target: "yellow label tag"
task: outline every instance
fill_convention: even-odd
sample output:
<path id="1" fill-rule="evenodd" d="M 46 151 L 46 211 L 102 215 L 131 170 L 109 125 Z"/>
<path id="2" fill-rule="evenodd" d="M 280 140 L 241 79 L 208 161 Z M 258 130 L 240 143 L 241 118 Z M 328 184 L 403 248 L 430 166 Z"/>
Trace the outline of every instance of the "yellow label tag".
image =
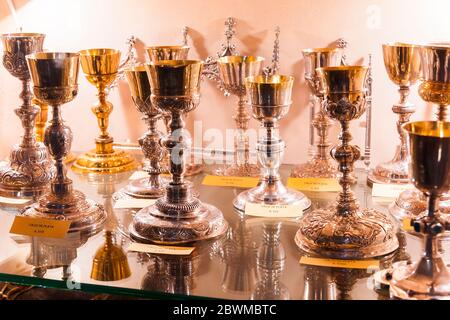
<path id="1" fill-rule="evenodd" d="M 379 269 L 379 260 L 352 260 L 334 259 L 318 258 L 312 257 L 302 256 L 300 260 L 300 264 L 309 265 L 328 267 L 338 268 L 359 269 Z"/>
<path id="2" fill-rule="evenodd" d="M 152 245 L 148 244 L 136 243 L 131 243 L 129 247 L 128 246 L 128 251 L 133 251 L 147 253 L 161 254 L 172 255 L 190 255 L 195 249 L 195 247 L 186 247 L 166 246 Z"/>
<path id="3" fill-rule="evenodd" d="M 0 196 L 0 203 L 12 204 L 19 205 L 25 204 L 31 202 L 31 200 L 29 199 L 11 198 L 4 197 Z"/>
<path id="4" fill-rule="evenodd" d="M 403 185 L 401 184 L 384 184 L 374 183 L 372 187 L 372 196 L 375 197 L 396 198 L 397 198 L 400 193 L 406 190 L 414 189 L 414 186 L 410 184 Z"/>
<path id="5" fill-rule="evenodd" d="M 411 219 L 409 218 L 404 218 L 402 221 L 403 229 L 406 231 L 414 231 L 414 229 L 412 225 L 411 224 Z"/>
<path id="6" fill-rule="evenodd" d="M 341 191 L 341 187 L 337 179 L 327 178 L 288 178 L 287 182 L 287 186 L 295 189 L 304 191 L 327 192 L 337 192 Z"/>
<path id="7" fill-rule="evenodd" d="M 203 180 L 202 185 L 213 186 L 232 187 L 243 188 L 249 188 L 256 187 L 259 181 L 259 178 L 251 177 L 238 177 L 234 176 L 228 177 L 224 176 L 206 175 Z"/>
<path id="8" fill-rule="evenodd" d="M 16 216 L 10 229 L 10 233 L 23 235 L 30 236 L 36 236 L 52 238 L 64 238 L 68 232 L 71 222 L 67 220 L 56 220 L 37 218 L 28 217 L 20 216 Z"/>
<path id="9" fill-rule="evenodd" d="M 114 205 L 114 209 L 123 209 L 140 208 L 144 208 L 151 205 L 155 203 L 157 201 L 154 199 L 120 199 L 116 201 Z"/>
<path id="10" fill-rule="evenodd" d="M 303 212 L 301 206 L 297 205 L 271 205 L 261 204 L 247 203 L 245 207 L 245 214 L 247 215 L 261 217 L 266 217 L 289 218 L 297 218 L 302 216 Z"/>

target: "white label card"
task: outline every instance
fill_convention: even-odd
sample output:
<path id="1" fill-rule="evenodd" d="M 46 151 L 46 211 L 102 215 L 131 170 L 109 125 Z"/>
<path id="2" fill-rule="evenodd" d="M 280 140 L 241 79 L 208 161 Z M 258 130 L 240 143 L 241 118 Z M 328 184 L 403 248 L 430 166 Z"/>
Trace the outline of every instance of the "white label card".
<path id="1" fill-rule="evenodd" d="M 275 205 L 259 204 L 247 203 L 245 207 L 245 214 L 247 215 L 261 217 L 268 217 L 289 218 L 297 218 L 302 216 L 303 211 L 300 205 Z"/>
<path id="2" fill-rule="evenodd" d="M 128 246 L 128 251 L 133 251 L 147 253 L 161 254 L 174 255 L 190 255 L 195 249 L 195 247 L 185 247 L 167 246 L 163 246 L 147 244 L 137 243 L 131 243 L 129 247 Z"/>
<path id="3" fill-rule="evenodd" d="M 155 203 L 156 199 L 120 199 L 114 203 L 114 209 L 127 209 L 140 208 L 144 208 L 151 205 Z"/>

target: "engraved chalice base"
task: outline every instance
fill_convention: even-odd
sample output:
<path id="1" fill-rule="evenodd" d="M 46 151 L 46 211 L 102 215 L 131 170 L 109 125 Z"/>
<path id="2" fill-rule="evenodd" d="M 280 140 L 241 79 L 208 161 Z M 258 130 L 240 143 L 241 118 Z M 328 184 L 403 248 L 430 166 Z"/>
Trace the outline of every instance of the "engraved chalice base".
<path id="1" fill-rule="evenodd" d="M 86 199 L 85 195 L 78 191 L 72 191 L 65 196 L 59 197 L 51 193 L 45 195 L 38 199 L 36 203 L 24 210 L 21 214 L 26 216 L 58 220 L 67 220 L 71 221 L 69 232 L 79 232 L 83 234 L 88 233 L 92 235 L 98 232 L 102 229 L 106 219 L 106 213 L 102 206 L 89 199 Z"/>
<path id="2" fill-rule="evenodd" d="M 318 209 L 304 215 L 301 222 L 301 226 L 295 237 L 295 242 L 300 249 L 306 252 L 332 258 L 347 259 L 362 259 L 383 256 L 396 250 L 399 244 L 396 235 L 396 229 L 394 231 L 395 221 L 386 215 L 374 209 L 357 209 L 352 215 L 342 216 L 337 214 L 335 206 L 332 206 L 326 209 Z"/>
<path id="3" fill-rule="evenodd" d="M 129 154 L 121 150 L 115 150 L 109 153 L 96 153 L 96 150 L 92 150 L 78 157 L 76 161 L 72 166 L 72 170 L 78 173 L 112 174 L 134 170 L 137 168 L 137 163 L 133 157 Z"/>
<path id="4" fill-rule="evenodd" d="M 375 169 L 371 170 L 368 176 L 368 181 L 372 183 L 393 184 L 406 184 L 410 182 L 408 164 L 408 162 L 403 160 L 399 160 L 397 161 L 392 161 L 380 164 L 375 167 Z"/>
<path id="5" fill-rule="evenodd" d="M 340 177 L 340 173 L 337 169 L 336 162 L 330 158 L 322 159 L 317 158 L 313 158 L 305 163 L 296 166 L 292 171 L 290 176 L 294 178 L 331 178 L 335 179 Z"/>
<path id="6" fill-rule="evenodd" d="M 433 257 L 431 258 L 424 258 L 416 263 L 397 267 L 392 274 L 393 279 L 390 284 L 390 292 L 392 296 L 399 299 L 440 300 L 450 300 L 450 274 L 448 268 L 443 261 L 441 257 Z M 419 272 L 421 268 L 421 264 L 433 265 L 433 270 L 432 275 Z M 430 268 L 423 266 L 424 271 Z"/>
<path id="7" fill-rule="evenodd" d="M 307 210 L 311 205 L 311 201 L 301 192 L 285 187 L 279 180 L 274 183 L 265 179 L 256 187 L 240 193 L 234 200 L 233 205 L 237 211 L 244 212 L 246 203 L 251 203 L 273 205 L 299 205 L 303 211 Z"/>
<path id="8" fill-rule="evenodd" d="M 403 219 L 412 219 L 416 218 L 421 214 L 427 209 L 427 199 L 423 193 L 416 189 L 412 189 L 403 191 L 395 201 L 389 205 L 389 211 L 394 217 L 400 221 L 403 221 Z M 439 199 L 438 204 L 439 212 L 444 215 L 450 218 L 450 195 L 445 194 Z"/>
<path id="9" fill-rule="evenodd" d="M 251 164 L 247 163 L 246 164 L 242 164 L 222 165 L 218 168 L 216 168 L 213 172 L 214 175 L 221 176 L 226 176 L 249 177 L 259 177 L 260 175 L 261 170 L 259 166 L 255 164 Z"/>
<path id="10" fill-rule="evenodd" d="M 224 218 L 220 210 L 211 205 L 202 203 L 195 198 L 192 198 L 192 203 L 170 204 L 165 202 L 165 198 L 160 198 L 155 205 L 145 208 L 136 213 L 133 223 L 130 226 L 130 237 L 136 241 L 144 243 L 179 244 L 188 243 L 219 237 L 225 233 L 228 228 L 228 224 Z M 161 211 L 158 207 L 158 203 L 172 207 L 172 210 L 167 213 Z M 188 208 L 193 204 L 194 209 Z M 181 212 L 183 214 L 176 214 Z"/>
<path id="11" fill-rule="evenodd" d="M 51 176 L 54 169 L 49 158 L 47 149 L 43 143 L 37 143 L 33 146 L 29 147 L 22 147 L 16 144 L 11 152 L 8 166 L 0 167 L 0 195 L 8 197 L 33 197 L 42 194 L 48 187 Z"/>

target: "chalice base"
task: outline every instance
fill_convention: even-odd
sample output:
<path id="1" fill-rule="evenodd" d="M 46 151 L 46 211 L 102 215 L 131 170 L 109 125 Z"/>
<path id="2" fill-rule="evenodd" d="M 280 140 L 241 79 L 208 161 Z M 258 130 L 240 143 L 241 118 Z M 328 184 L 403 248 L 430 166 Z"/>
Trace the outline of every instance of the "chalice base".
<path id="1" fill-rule="evenodd" d="M 303 211 L 307 210 L 311 205 L 311 201 L 301 192 L 285 187 L 279 180 L 270 183 L 266 178 L 256 187 L 245 191 L 239 194 L 233 201 L 233 207 L 240 212 L 245 212 L 246 203 L 251 203 L 271 205 L 299 205 Z"/>
<path id="2" fill-rule="evenodd" d="M 375 291 L 377 291 L 384 294 L 388 294 L 389 293 L 390 283 L 391 285 L 393 271 L 397 268 L 402 267 L 408 265 L 408 261 L 399 261 L 394 263 L 393 263 L 391 267 L 375 272 L 372 277 Z"/>
<path id="3" fill-rule="evenodd" d="M 296 166 L 292 171 L 290 176 L 294 178 L 331 178 L 336 179 L 340 177 L 341 175 L 337 168 L 336 162 L 330 158 L 323 159 L 319 158 L 313 158 L 305 163 Z"/>
<path id="4" fill-rule="evenodd" d="M 224 218 L 222 212 L 214 206 L 199 202 L 199 206 L 191 212 L 186 212 L 186 204 L 179 203 L 179 215 L 174 214 L 175 210 L 169 214 L 159 210 L 156 205 L 152 205 L 137 212 L 130 227 L 130 235 L 133 240 L 143 243 L 178 244 L 189 243 L 204 240 L 216 238 L 224 234 L 228 228 L 228 224 Z M 177 204 L 169 204 L 173 209 Z"/>
<path id="5" fill-rule="evenodd" d="M 62 197 L 58 197 L 51 193 L 46 194 L 39 198 L 36 203 L 31 206 L 26 208 L 22 211 L 21 215 L 48 219 L 61 220 L 65 220 L 72 221 L 68 232 L 79 232 L 83 234 L 88 234 L 92 235 L 102 230 L 104 224 L 106 220 L 106 213 L 103 207 L 91 200 L 86 198 L 84 194 L 78 191 L 74 191 Z"/>
<path id="6" fill-rule="evenodd" d="M 219 176 L 225 176 L 246 177 L 259 177 L 261 174 L 261 170 L 259 166 L 255 164 L 254 164 L 244 163 L 246 164 L 241 164 L 223 165 L 213 171 L 213 174 Z"/>
<path id="7" fill-rule="evenodd" d="M 398 240 L 396 236 L 397 228 L 394 219 L 374 209 L 359 209 L 351 215 L 344 216 L 338 215 L 335 206 L 324 209 L 318 209 L 308 213 L 303 216 L 300 221 L 301 226 L 295 237 L 295 241 L 298 247 L 303 251 L 313 254 L 330 258 L 347 259 L 363 259 L 382 256 L 390 253 L 396 250 L 399 246 Z"/>
<path id="8" fill-rule="evenodd" d="M 377 165 L 374 170 L 371 170 L 367 178 L 369 183 L 392 184 L 406 184 L 410 183 L 408 164 L 407 161 L 400 161 L 393 161 Z"/>
<path id="9" fill-rule="evenodd" d="M 96 153 L 95 150 L 91 150 L 91 151 L 79 156 L 75 162 L 72 166 L 72 170 L 78 173 L 110 174 L 118 173 L 133 170 L 137 168 L 137 164 L 134 158 L 129 154 L 121 150 L 115 150 L 110 153 Z"/>
<path id="10" fill-rule="evenodd" d="M 403 221 L 403 219 L 414 219 L 427 210 L 427 199 L 423 193 L 415 189 L 410 189 L 402 192 L 399 196 L 389 207 L 389 211 L 394 217 L 400 221 Z M 444 194 L 439 200 L 438 205 L 438 209 L 441 214 L 446 215 L 450 218 L 450 194 Z"/>
<path id="11" fill-rule="evenodd" d="M 450 300 L 450 274 L 448 268 L 443 261 L 441 257 L 435 257 L 431 258 L 422 258 L 419 262 L 408 265 L 400 265 L 395 268 L 392 275 L 393 279 L 390 285 L 390 290 L 391 296 L 399 299 L 418 300 Z M 421 268 L 425 272 L 420 272 Z"/>
<path id="12" fill-rule="evenodd" d="M 169 178 L 160 176 L 160 186 L 158 187 L 153 186 L 150 182 L 150 178 L 144 178 L 131 181 L 129 184 L 114 194 L 113 197 L 114 200 L 135 198 L 142 199 L 156 199 L 162 197 L 166 192 L 166 187 L 171 180 Z"/>
<path id="13" fill-rule="evenodd" d="M 7 197 L 17 197 L 30 198 L 44 193 L 48 188 L 51 177 L 54 170 L 51 159 L 49 157 L 47 149 L 43 143 L 36 143 L 36 146 L 24 148 L 19 145 L 15 145 L 11 151 L 9 164 L 0 168 L 0 195 Z"/>

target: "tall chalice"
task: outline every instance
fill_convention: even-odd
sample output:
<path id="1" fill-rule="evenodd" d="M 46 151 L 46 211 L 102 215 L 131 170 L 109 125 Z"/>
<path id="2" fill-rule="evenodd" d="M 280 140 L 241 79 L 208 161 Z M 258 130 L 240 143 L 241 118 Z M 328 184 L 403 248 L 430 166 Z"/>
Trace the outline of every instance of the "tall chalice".
<path id="1" fill-rule="evenodd" d="M 182 115 L 187 113 L 196 108 L 200 101 L 200 85 L 203 62 L 194 60 L 164 60 L 145 65 L 150 82 L 152 104 L 161 112 L 170 114 L 170 134 L 160 141 L 170 155 L 170 166 L 171 180 L 167 186 L 165 195 L 155 201 L 156 203 L 137 212 L 130 227 L 130 234 L 133 239 L 139 242 L 152 242 L 168 244 L 175 243 L 185 243 L 217 237 L 225 233 L 228 226 L 220 210 L 211 205 L 203 203 L 192 194 L 191 184 L 184 180 L 186 151 L 190 148 L 191 143 L 189 135 L 186 131 Z"/>
<path id="2" fill-rule="evenodd" d="M 411 176 L 414 186 L 428 198 L 428 208 L 425 214 L 419 216 L 411 221 L 415 231 L 422 234 L 424 241 L 424 253 L 418 262 L 407 265 L 399 265 L 394 267 L 390 288 L 391 296 L 402 299 L 446 299 L 450 299 L 450 271 L 439 252 L 438 242 L 444 233 L 450 230 L 450 222 L 447 217 L 440 212 L 437 204 L 440 197 L 450 189 L 450 123 L 439 121 L 423 121 L 404 124 L 403 129 L 408 133 L 411 158 Z"/>
<path id="3" fill-rule="evenodd" d="M 342 143 L 331 150 L 332 156 L 339 164 L 338 168 L 342 175 L 339 180 L 342 190 L 339 195 L 336 204 L 324 209 L 317 209 L 304 215 L 300 221 L 300 228 L 295 237 L 296 244 L 304 251 L 332 258 L 349 259 L 360 259 L 385 255 L 397 249 L 398 245 L 395 222 L 390 216 L 371 208 L 360 208 L 355 196 L 351 189 L 351 174 L 354 162 L 360 158 L 359 148 L 350 144 L 352 138 L 349 128 L 350 121 L 359 118 L 365 110 L 366 80 L 368 68 L 363 66 L 340 66 L 321 68 L 317 69 L 322 85 L 324 97 L 324 108 L 328 116 L 339 121 L 342 129 L 339 138 Z"/>
<path id="4" fill-rule="evenodd" d="M 51 170 L 52 164 L 47 149 L 43 143 L 36 141 L 36 137 L 34 133 L 34 125 L 37 117 L 40 112 L 40 108 L 36 106 L 30 86 L 30 73 L 25 59 L 26 55 L 42 51 L 45 35 L 37 33 L 13 33 L 9 34 L 4 34 L 0 36 L 3 46 L 3 64 L 10 74 L 19 79 L 22 83 L 22 90 L 19 97 L 22 99 L 22 105 L 14 111 L 21 121 L 24 132 L 21 143 L 14 145 L 10 153 L 8 165 L 4 166 L 0 168 L 0 195 L 6 196 L 23 197 L 31 197 L 42 194 L 48 187 L 51 177 Z"/>
<path id="5" fill-rule="evenodd" d="M 73 190 L 73 183 L 67 176 L 67 171 L 64 163 L 64 159 L 70 151 L 72 140 L 72 130 L 64 124 L 61 113 L 61 105 L 72 101 L 78 93 L 78 87 L 79 53 L 41 52 L 26 56 L 33 83 L 34 93 L 37 99 L 51 106 L 53 115 L 50 123 L 45 132 L 44 142 L 53 158 L 56 172 L 51 182 L 51 188 L 31 206 L 22 211 L 22 215 L 49 219 L 66 220 L 71 222 L 69 232 L 78 232 L 91 234 L 98 232 L 102 228 L 106 218 L 106 214 L 102 206 L 86 198 L 82 192 Z"/>
<path id="6" fill-rule="evenodd" d="M 91 108 L 97 118 L 100 134 L 95 140 L 96 145 L 95 149 L 79 156 L 71 168 L 78 173 L 92 173 L 96 174 L 109 173 L 109 174 L 127 171 L 135 169 L 137 165 L 133 157 L 124 151 L 113 149 L 113 137 L 108 133 L 109 117 L 113 109 L 112 104 L 106 100 L 107 96 L 106 88 L 117 78 L 120 61 L 120 51 L 113 49 L 90 49 L 80 51 L 80 60 L 83 71 L 88 81 L 96 87 L 98 91 L 98 103 Z"/>

